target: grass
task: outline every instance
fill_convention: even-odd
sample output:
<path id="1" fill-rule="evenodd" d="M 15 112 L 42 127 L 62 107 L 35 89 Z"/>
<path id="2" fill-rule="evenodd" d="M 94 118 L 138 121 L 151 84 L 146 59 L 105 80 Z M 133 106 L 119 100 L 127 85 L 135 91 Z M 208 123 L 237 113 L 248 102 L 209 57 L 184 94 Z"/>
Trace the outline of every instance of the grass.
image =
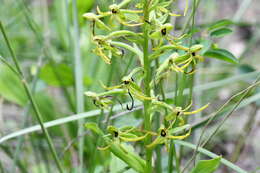
<path id="1" fill-rule="evenodd" d="M 29 99 L 33 109 L 36 115 L 38 121 L 41 127 L 41 129 L 45 137 L 52 155 L 58 168 L 61 173 L 63 173 L 63 169 L 59 161 L 56 150 L 55 150 L 52 139 L 51 139 L 49 134 L 45 127 L 44 127 L 41 113 L 40 112 L 37 104 L 29 86 L 21 69 L 20 65 L 12 48 L 6 33 L 3 25 L 1 21 L 0 22 L 0 27 L 1 31 L 9 50 L 13 61 L 15 65 L 15 68 L 12 67 L 13 71 L 15 71 L 18 76 L 21 80 L 21 82 L 23 85 L 26 93 Z M 11 65 L 9 65 L 7 66 L 11 67 Z"/>

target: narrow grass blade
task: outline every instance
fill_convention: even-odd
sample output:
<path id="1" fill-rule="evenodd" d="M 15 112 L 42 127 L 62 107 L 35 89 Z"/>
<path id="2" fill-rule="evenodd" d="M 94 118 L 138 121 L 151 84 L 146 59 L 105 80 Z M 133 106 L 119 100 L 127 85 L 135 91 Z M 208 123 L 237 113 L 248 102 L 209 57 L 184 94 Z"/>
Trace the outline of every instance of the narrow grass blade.
<path id="1" fill-rule="evenodd" d="M 80 42 L 79 33 L 78 14 L 77 4 L 77 0 L 73 0 L 72 2 L 73 10 L 74 32 L 73 36 L 74 40 L 74 65 L 75 77 L 76 97 L 76 112 L 81 114 L 84 110 L 84 94 L 83 75 L 82 64 L 80 48 L 79 40 Z M 84 151 L 84 136 L 80 138 L 79 139 L 79 173 L 83 172 L 83 165 L 84 155 L 83 157 Z M 78 122 L 78 136 L 81 136 L 84 132 L 84 119 L 79 119 Z"/>

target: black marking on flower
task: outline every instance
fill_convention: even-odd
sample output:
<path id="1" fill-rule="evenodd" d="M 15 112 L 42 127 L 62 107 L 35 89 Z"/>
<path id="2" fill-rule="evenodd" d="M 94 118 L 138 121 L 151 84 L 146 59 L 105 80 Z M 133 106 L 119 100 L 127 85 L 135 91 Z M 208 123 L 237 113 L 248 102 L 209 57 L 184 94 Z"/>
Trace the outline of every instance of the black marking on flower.
<path id="1" fill-rule="evenodd" d="M 162 129 L 160 135 L 163 137 L 165 137 L 167 134 L 165 130 L 166 129 Z"/>

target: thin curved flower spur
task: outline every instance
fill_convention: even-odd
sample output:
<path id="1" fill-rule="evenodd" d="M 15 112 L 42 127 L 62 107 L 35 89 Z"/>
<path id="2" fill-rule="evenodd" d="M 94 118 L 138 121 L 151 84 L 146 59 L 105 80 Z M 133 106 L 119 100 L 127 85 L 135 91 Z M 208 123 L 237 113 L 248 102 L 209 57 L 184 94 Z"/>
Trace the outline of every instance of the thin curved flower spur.
<path id="1" fill-rule="evenodd" d="M 91 98 L 93 102 L 93 104 L 101 109 L 107 109 L 112 105 L 114 104 L 114 100 L 117 101 L 122 107 L 122 103 L 115 97 L 115 95 L 120 94 L 126 93 L 124 92 L 126 91 L 119 89 L 115 89 L 117 90 L 113 90 L 100 93 L 96 93 L 91 91 L 88 91 L 84 93 L 86 96 Z"/>
<path id="2" fill-rule="evenodd" d="M 109 90 L 120 89 L 124 89 L 128 91 L 128 93 L 132 94 L 133 96 L 139 100 L 143 101 L 146 100 L 153 100 L 154 98 L 146 96 L 142 91 L 141 87 L 136 83 L 134 82 L 133 77 L 136 73 L 141 72 L 143 73 L 143 69 L 144 68 L 140 67 L 132 70 L 129 74 L 129 75 L 123 77 L 122 79 L 122 83 L 118 85 L 110 87 L 108 87 L 103 84 L 102 83 L 103 88 L 104 88 L 109 91 Z"/>

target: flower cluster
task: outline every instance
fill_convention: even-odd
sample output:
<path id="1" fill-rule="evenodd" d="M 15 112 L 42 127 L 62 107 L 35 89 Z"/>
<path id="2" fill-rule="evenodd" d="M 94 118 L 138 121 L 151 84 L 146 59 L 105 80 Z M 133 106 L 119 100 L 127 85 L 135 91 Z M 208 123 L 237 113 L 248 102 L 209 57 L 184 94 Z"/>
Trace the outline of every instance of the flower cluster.
<path id="1" fill-rule="evenodd" d="M 171 16 L 183 16 L 180 14 L 173 13 L 168 9 L 174 0 L 163 1 L 157 0 L 150 0 L 147 9 L 149 12 L 148 20 L 144 18 L 143 9 L 145 4 L 141 3 L 136 4 L 133 9 L 129 9 L 131 0 L 124 0 L 118 4 L 113 4 L 109 6 L 109 11 L 103 12 L 97 6 L 97 14 L 91 13 L 84 14 L 84 17 L 93 24 L 92 40 L 95 46 L 93 52 L 103 60 L 106 64 L 110 65 L 112 57 L 123 58 L 125 51 L 130 51 L 137 55 L 140 66 L 134 69 L 127 75 L 123 77 L 118 85 L 111 86 L 100 85 L 106 90 L 102 93 L 86 92 L 85 94 L 92 99 L 94 104 L 101 109 L 107 109 L 117 101 L 121 103 L 117 97 L 121 95 L 129 95 L 133 104 L 127 107 L 128 111 L 134 108 L 134 100 L 145 101 L 150 101 L 149 113 L 152 115 L 162 109 L 168 114 L 163 113 L 160 115 L 164 116 L 164 122 L 158 130 L 158 132 L 147 131 L 137 127 L 129 127 L 117 128 L 109 125 L 107 129 L 108 135 L 103 135 L 106 139 L 106 146 L 98 149 L 110 149 L 115 143 L 119 144 L 123 142 L 134 142 L 141 141 L 148 137 L 154 136 L 154 140 L 145 147 L 151 148 L 164 143 L 168 149 L 168 141 L 174 139 L 183 139 L 189 136 L 191 132 L 191 126 L 185 123 L 184 116 L 187 115 L 195 114 L 205 109 L 209 105 L 206 105 L 194 111 L 189 111 L 193 103 L 185 108 L 178 107 L 169 104 L 164 101 L 158 99 L 159 95 L 153 94 L 157 85 L 166 79 L 170 73 L 182 73 L 188 75 L 193 74 L 196 70 L 197 64 L 204 59 L 200 52 L 203 46 L 199 44 L 188 46 L 183 43 L 189 34 L 185 34 L 178 37 L 174 36 L 172 32 L 174 26 L 168 22 Z M 149 61 L 152 63 L 158 60 L 159 65 L 154 67 L 152 71 L 152 80 L 150 81 L 150 95 L 145 94 L 143 87 L 143 81 L 147 73 L 144 68 L 143 54 L 141 48 L 144 41 L 144 33 L 138 32 L 144 25 L 148 26 L 148 34 L 150 46 Z M 110 32 L 106 35 L 95 35 L 95 28 L 98 28 L 104 32 Z M 140 76 L 136 80 L 136 75 Z M 184 12 L 185 15 L 187 7 Z M 125 28 L 120 30 L 119 28 Z"/>

